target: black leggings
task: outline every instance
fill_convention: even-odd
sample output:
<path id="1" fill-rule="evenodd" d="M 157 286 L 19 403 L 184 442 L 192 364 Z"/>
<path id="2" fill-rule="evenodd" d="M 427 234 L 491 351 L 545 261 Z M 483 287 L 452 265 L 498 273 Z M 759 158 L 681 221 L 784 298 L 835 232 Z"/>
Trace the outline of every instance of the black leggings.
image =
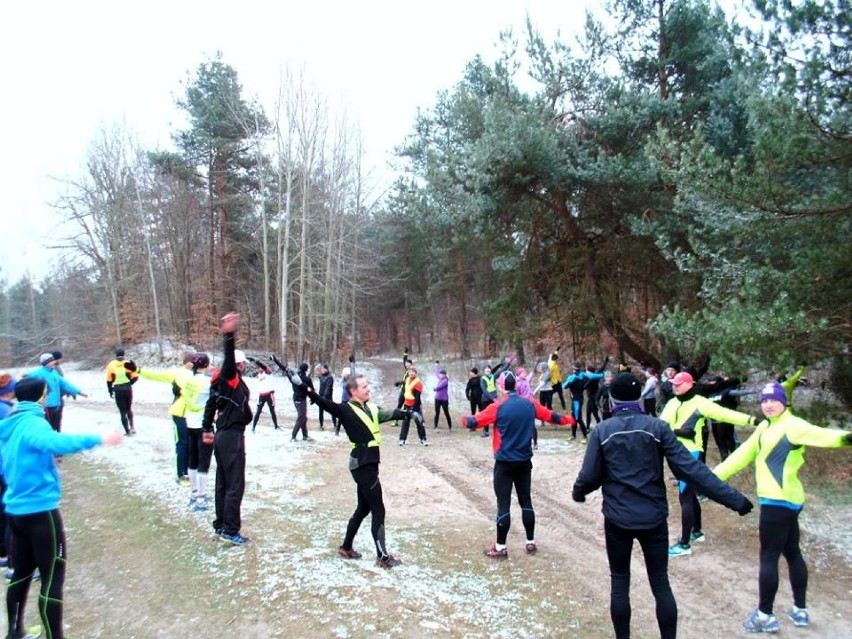
<path id="1" fill-rule="evenodd" d="M 676 638 L 677 620 L 677 605 L 670 586 L 668 575 L 668 526 L 665 520 L 655 528 L 646 530 L 630 530 L 621 528 L 608 519 L 604 521 L 606 547 L 611 576 L 611 595 L 610 612 L 616 639 L 628 639 L 630 635 L 631 610 L 629 593 L 630 589 L 630 569 L 633 544 L 634 539 L 638 540 L 643 553 L 650 587 L 656 602 L 656 613 L 661 639 L 672 639 Z"/>
<path id="2" fill-rule="evenodd" d="M 563 389 L 561 382 L 553 385 L 553 391 L 559 398 L 562 406 L 563 412 L 566 408 L 566 406 Z"/>
<path id="3" fill-rule="evenodd" d="M 320 405 L 319 407 L 318 417 L 319 421 L 320 429 L 324 431 L 324 414 L 326 413 Z M 339 426 L 336 418 L 334 414 L 329 413 L 332 421 L 332 425 L 337 433 L 339 430 Z M 333 400 L 331 396 L 326 397 L 329 401 Z"/>
<path id="4" fill-rule="evenodd" d="M 711 425 L 712 433 L 720 453 L 721 460 L 725 460 L 738 446 L 734 425 L 728 423 L 718 422 L 714 420 Z"/>
<path id="5" fill-rule="evenodd" d="M 389 555 L 386 548 L 384 523 L 385 517 L 385 507 L 383 502 L 382 489 L 379 477 L 379 464 L 369 464 L 350 471 L 357 488 L 357 506 L 348 523 L 345 537 L 341 548 L 351 550 L 354 539 L 362 522 L 368 513 L 372 513 L 371 530 L 377 553 L 378 558 L 385 558 Z"/>
<path id="6" fill-rule="evenodd" d="M 793 510 L 780 506 L 762 505 L 760 510 L 759 529 L 760 551 L 759 586 L 759 609 L 766 614 L 772 613 L 775 596 L 779 585 L 778 562 L 782 553 L 788 564 L 789 575 L 795 607 L 806 608 L 806 593 L 808 581 L 808 571 L 799 546 L 800 533 L 798 519 L 800 511 Z"/>
<path id="7" fill-rule="evenodd" d="M 543 390 L 539 392 L 539 402 L 545 407 L 552 410 L 553 396 L 554 391 L 552 390 Z"/>
<path id="8" fill-rule="evenodd" d="M 532 461 L 510 462 L 497 460 L 494 465 L 493 476 L 494 489 L 497 500 L 497 514 L 496 523 L 498 544 L 505 545 L 511 523 L 510 508 L 512 488 L 514 486 L 522 513 L 522 520 L 528 540 L 534 540 L 535 522 L 535 514 L 531 499 L 531 475 Z"/>
<path id="9" fill-rule="evenodd" d="M 66 544 L 64 528 L 60 513 L 57 509 L 28 515 L 8 515 L 12 546 L 14 575 L 8 587 L 6 599 L 9 628 L 9 636 L 23 636 L 25 632 L 25 606 L 34 570 L 38 567 L 41 577 L 41 583 L 38 601 L 39 611 L 46 637 L 53 639 L 63 639 L 63 595 L 66 567 Z"/>
<path id="10" fill-rule="evenodd" d="M 265 394 L 260 394 L 252 426 L 252 430 L 255 429 L 265 405 L 269 406 L 269 412 L 271 416 L 273 424 L 276 429 L 278 428 L 277 416 L 275 412 L 274 401 L 274 393 L 267 393 Z M 323 419 L 320 415 L 320 421 Z"/>
<path id="11" fill-rule="evenodd" d="M 113 387 L 115 402 L 119 410 L 121 423 L 126 434 L 130 434 L 131 429 L 133 429 L 133 414 L 132 409 L 133 393 L 131 385 Z"/>
<path id="12" fill-rule="evenodd" d="M 449 412 L 449 400 L 441 400 L 435 399 L 435 407 L 434 426 L 437 430 L 440 414 L 441 409 L 443 409 L 448 425 L 448 429 L 452 430 L 452 423 Z"/>
<path id="13" fill-rule="evenodd" d="M 410 423 L 412 420 L 413 413 L 417 412 L 421 419 L 415 422 L 417 433 L 420 440 L 422 441 L 426 439 L 426 433 L 422 415 L 420 408 L 405 408 L 406 415 L 403 419 L 400 431 L 399 438 L 402 441 L 406 441 L 410 427 Z"/>
<path id="14" fill-rule="evenodd" d="M 688 483 L 680 482 L 679 487 L 679 501 L 682 513 L 682 525 L 680 543 L 689 546 L 692 532 L 698 532 L 702 530 L 702 517 L 701 508 L 696 489 Z"/>
<path id="15" fill-rule="evenodd" d="M 592 420 L 590 419 L 594 416 L 596 424 L 601 421 L 597 403 L 593 400 L 596 393 L 592 394 L 587 393 L 585 402 L 586 402 L 585 412 L 586 416 L 586 424 L 590 429 L 592 425 Z"/>
<path id="16" fill-rule="evenodd" d="M 209 472 L 210 464 L 213 452 L 213 445 L 203 443 L 202 428 L 188 428 L 188 435 L 189 445 L 188 468 L 203 473 Z"/>

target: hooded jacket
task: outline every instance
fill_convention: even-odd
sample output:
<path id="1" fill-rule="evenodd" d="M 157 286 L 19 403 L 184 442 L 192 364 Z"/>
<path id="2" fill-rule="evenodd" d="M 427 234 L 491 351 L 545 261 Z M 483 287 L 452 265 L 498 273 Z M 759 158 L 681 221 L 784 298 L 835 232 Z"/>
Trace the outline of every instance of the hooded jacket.
<path id="1" fill-rule="evenodd" d="M 47 393 L 45 401 L 45 407 L 50 408 L 58 408 L 61 404 L 62 398 L 62 394 L 76 396 L 82 393 L 81 389 L 69 382 L 54 368 L 50 368 L 46 366 L 41 366 L 27 374 L 27 377 L 43 379 L 47 387 Z"/>
<path id="2" fill-rule="evenodd" d="M 58 508 L 61 495 L 61 484 L 54 456 L 65 455 L 96 447 L 102 443 L 102 437 L 98 435 L 73 435 L 54 431 L 44 416 L 44 408 L 37 402 L 23 401 L 17 404 L 15 410 L 0 422 L 0 441 L 4 462 L 4 475 L 8 487 L 2 500 L 9 515 L 25 515 L 50 511 Z"/>

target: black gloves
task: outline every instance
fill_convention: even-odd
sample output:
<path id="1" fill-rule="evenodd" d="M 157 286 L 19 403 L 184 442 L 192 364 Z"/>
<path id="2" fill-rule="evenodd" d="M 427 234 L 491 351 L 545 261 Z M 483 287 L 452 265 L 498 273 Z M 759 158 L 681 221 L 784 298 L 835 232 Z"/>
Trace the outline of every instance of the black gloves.
<path id="1" fill-rule="evenodd" d="M 107 384 L 108 391 L 110 398 L 114 398 L 113 383 L 108 381 Z"/>
<path id="2" fill-rule="evenodd" d="M 348 360 L 350 363 L 354 363 L 355 359 L 354 355 L 350 355 L 348 359 Z"/>
<path id="3" fill-rule="evenodd" d="M 141 371 L 141 367 L 137 366 L 133 360 L 129 360 L 124 363 L 124 367 L 126 371 L 133 372 L 137 372 Z"/>
<path id="4" fill-rule="evenodd" d="M 572 492 L 572 499 L 576 502 L 582 503 L 586 501 L 586 497 L 585 494 L 575 488 Z"/>
<path id="5" fill-rule="evenodd" d="M 753 510 L 753 504 L 748 498 L 744 497 L 744 501 L 742 505 L 737 509 L 738 515 L 743 516 L 749 513 Z"/>
<path id="6" fill-rule="evenodd" d="M 762 411 L 759 408 L 756 413 L 752 417 L 751 425 L 756 426 L 766 419 L 766 418 Z"/>

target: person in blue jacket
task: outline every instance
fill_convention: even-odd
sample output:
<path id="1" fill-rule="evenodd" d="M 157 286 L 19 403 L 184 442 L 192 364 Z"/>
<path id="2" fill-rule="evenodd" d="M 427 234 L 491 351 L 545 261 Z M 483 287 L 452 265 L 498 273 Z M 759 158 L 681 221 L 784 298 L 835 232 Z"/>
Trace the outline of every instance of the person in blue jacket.
<path id="1" fill-rule="evenodd" d="M 45 353 L 40 356 L 40 367 L 28 373 L 26 377 L 43 379 L 47 387 L 47 394 L 44 404 L 50 425 L 57 432 L 61 431 L 62 409 L 62 395 L 89 397 L 87 394 L 63 377 L 56 368 L 57 360 L 53 353 Z"/>
<path id="2" fill-rule="evenodd" d="M 572 414 L 577 423 L 572 426 L 572 438 L 576 440 L 576 435 L 577 425 L 579 425 L 583 436 L 582 443 L 586 443 L 588 435 L 588 428 L 582 417 L 582 405 L 584 397 L 584 392 L 588 383 L 593 380 L 598 380 L 603 379 L 604 375 L 603 371 L 608 363 L 608 356 L 604 362 L 599 372 L 591 372 L 582 370 L 582 364 L 579 362 L 574 362 L 572 374 L 563 382 L 562 387 L 568 389 L 570 393 L 572 406 Z"/>
<path id="3" fill-rule="evenodd" d="M 8 372 L 5 372 L 0 375 L 0 420 L 4 419 L 14 408 L 14 391 L 17 380 Z M 0 456 L 0 568 L 5 568 L 9 565 L 6 535 L 6 521 L 5 510 L 2 505 L 2 497 L 5 492 L 6 484 L 2 468 L 2 456 Z"/>
<path id="4" fill-rule="evenodd" d="M 15 385 L 16 407 L 0 424 L 0 448 L 3 452 L 5 478 L 8 486 L 3 499 L 9 526 L 14 573 L 7 589 L 8 638 L 18 639 L 26 636 L 24 622 L 26 601 L 34 571 L 38 569 L 42 577 L 38 606 L 46 636 L 52 639 L 63 639 L 63 595 L 66 566 L 66 540 L 59 506 L 61 487 L 55 457 L 90 449 L 102 444 L 117 445 L 122 442 L 123 436 L 117 431 L 101 435 L 72 435 L 56 432 L 46 420 L 43 405 L 48 387 L 41 377 L 27 376 Z"/>

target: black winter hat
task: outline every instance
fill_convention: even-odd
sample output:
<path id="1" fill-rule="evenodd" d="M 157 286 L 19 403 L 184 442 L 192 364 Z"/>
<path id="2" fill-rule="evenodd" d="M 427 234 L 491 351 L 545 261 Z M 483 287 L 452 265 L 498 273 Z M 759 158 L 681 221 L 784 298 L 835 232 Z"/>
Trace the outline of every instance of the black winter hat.
<path id="1" fill-rule="evenodd" d="M 504 377 L 503 383 L 505 390 L 510 391 L 515 390 L 516 386 L 516 378 L 515 374 L 511 372 L 507 372 Z"/>
<path id="2" fill-rule="evenodd" d="M 304 373 L 308 371 L 309 367 L 309 365 L 308 364 L 303 362 L 299 367 L 299 370 Z"/>
<path id="3" fill-rule="evenodd" d="M 117 358 L 121 358 L 125 357 L 125 349 L 121 348 L 117 348 L 115 351 L 115 355 Z"/>
<path id="4" fill-rule="evenodd" d="M 15 396 L 18 401 L 26 401 L 37 402 L 41 399 L 45 392 L 46 384 L 44 380 L 40 378 L 28 377 L 24 377 L 15 385 Z"/>
<path id="5" fill-rule="evenodd" d="M 609 392 L 612 399 L 618 402 L 630 402 L 640 400 L 642 389 L 642 385 L 631 373 L 619 373 L 612 381 L 609 388 Z"/>

